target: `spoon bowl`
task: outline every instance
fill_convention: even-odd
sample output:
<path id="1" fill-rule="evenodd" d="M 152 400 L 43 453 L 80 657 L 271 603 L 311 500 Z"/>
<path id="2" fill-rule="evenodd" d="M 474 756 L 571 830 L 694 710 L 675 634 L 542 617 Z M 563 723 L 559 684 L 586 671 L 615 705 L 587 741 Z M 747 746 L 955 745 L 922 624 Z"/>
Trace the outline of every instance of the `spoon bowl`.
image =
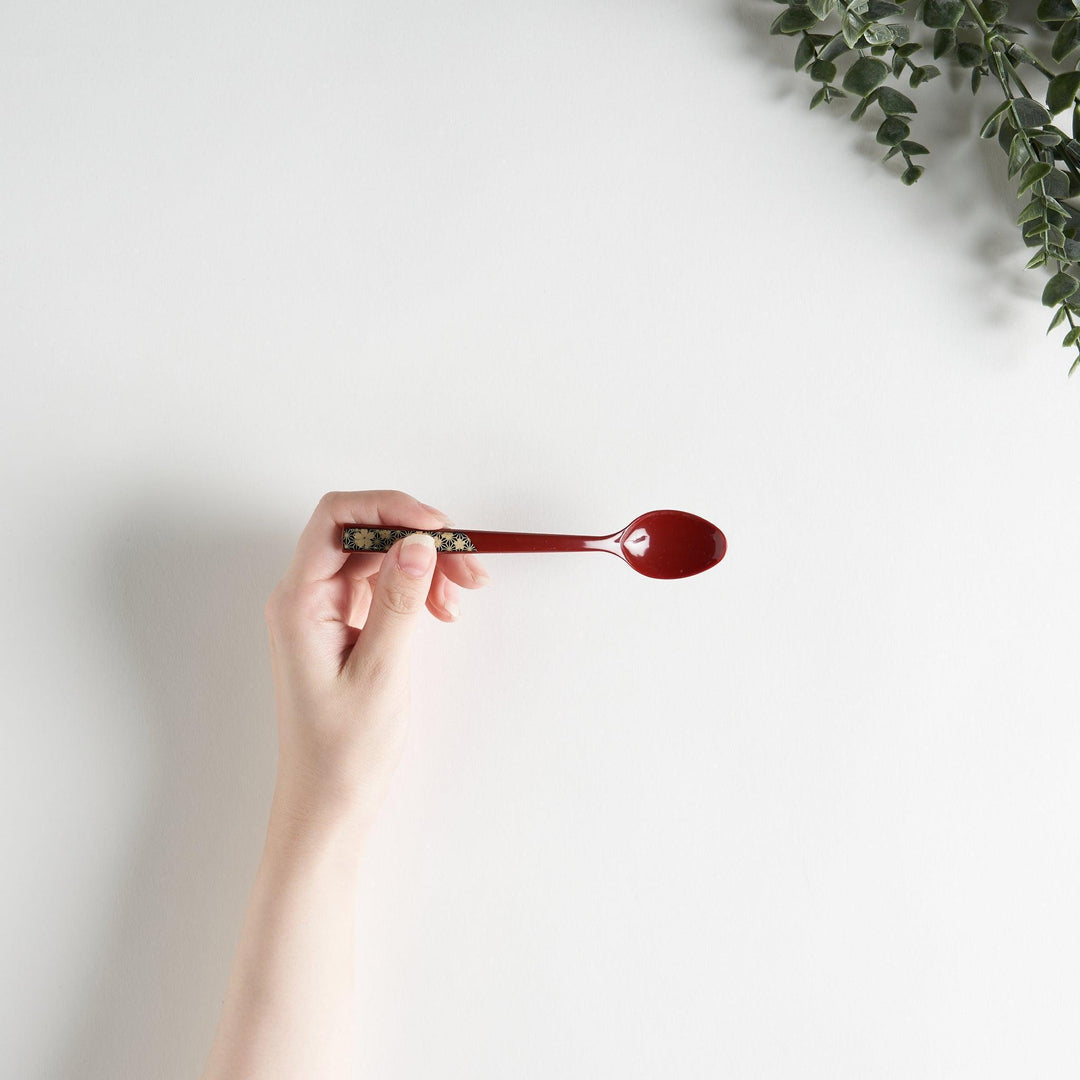
<path id="1" fill-rule="evenodd" d="M 633 569 L 646 576 L 661 579 L 671 579 L 691 576 L 709 569 L 723 559 L 727 546 L 726 538 L 720 529 L 698 516 L 678 510 L 658 510 L 639 515 L 619 536 L 620 554 Z"/>

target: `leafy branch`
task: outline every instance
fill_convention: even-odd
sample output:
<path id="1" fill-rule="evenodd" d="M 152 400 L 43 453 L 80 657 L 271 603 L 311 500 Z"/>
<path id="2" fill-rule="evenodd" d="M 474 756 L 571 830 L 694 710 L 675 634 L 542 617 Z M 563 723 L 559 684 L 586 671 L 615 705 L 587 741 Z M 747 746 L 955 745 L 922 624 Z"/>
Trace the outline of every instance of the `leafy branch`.
<path id="1" fill-rule="evenodd" d="M 1080 213 L 1067 202 L 1080 194 L 1080 69 L 1054 70 L 1080 48 L 1080 0 L 1040 0 L 1034 27 L 1054 34 L 1048 63 L 1016 40 L 1030 30 L 1008 22 L 1010 6 L 1007 0 L 897 0 L 776 0 L 785 8 L 772 23 L 771 32 L 799 38 L 793 65 L 818 84 L 809 108 L 851 96 L 857 99 L 850 118 L 859 122 L 873 104 L 881 111 L 875 139 L 887 148 L 883 161 L 900 155 L 905 163 L 899 179 L 913 185 L 926 170 L 911 159 L 930 153 L 926 147 L 910 138 L 911 118 L 918 112 L 912 99 L 886 80 L 906 75 L 911 89 L 942 74 L 935 64 L 919 64 L 912 58 L 925 47 L 912 39 L 912 28 L 932 32 L 932 59 L 947 61 L 970 73 L 971 92 L 976 95 L 984 83 L 996 86 L 1001 100 L 980 129 L 981 138 L 996 138 L 1007 157 L 1008 177 L 1017 179 L 1017 197 L 1029 196 L 1017 219 L 1024 243 L 1037 249 L 1026 266 L 1053 271 L 1042 292 L 1042 303 L 1055 310 L 1048 332 L 1067 322 L 1063 345 L 1078 351 L 1068 375 L 1080 368 Z M 1032 94 L 1019 71 L 1025 66 L 1047 82 L 1041 101 Z M 1054 125 L 1053 117 L 1071 111 L 1071 135 Z M 838 60 L 847 66 L 840 77 Z"/>

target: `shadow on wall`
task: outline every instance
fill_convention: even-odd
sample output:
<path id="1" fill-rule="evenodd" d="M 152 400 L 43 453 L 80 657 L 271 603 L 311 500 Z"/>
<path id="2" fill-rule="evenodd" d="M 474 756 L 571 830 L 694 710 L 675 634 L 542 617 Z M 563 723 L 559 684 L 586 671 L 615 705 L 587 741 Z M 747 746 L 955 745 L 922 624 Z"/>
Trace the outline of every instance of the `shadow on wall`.
<path id="1" fill-rule="evenodd" d="M 115 882 L 114 920 L 101 928 L 94 976 L 85 980 L 95 991 L 71 1026 L 52 1075 L 90 1080 L 199 1076 L 210 1047 L 243 914 L 261 852 L 276 765 L 276 733 L 271 674 L 263 606 L 291 556 L 293 540 L 261 537 L 258 527 L 237 528 L 236 517 L 198 521 L 206 506 L 187 516 L 178 505 L 149 505 L 141 498 L 114 524 L 106 551 L 115 552 L 95 577 L 103 584 L 98 609 L 130 651 L 128 669 L 141 675 L 144 712 L 131 722 L 148 725 L 157 768 L 137 843 L 123 877 Z"/>
<path id="2" fill-rule="evenodd" d="M 836 159 L 836 170 L 850 169 L 854 177 L 867 176 L 854 161 L 844 159 L 849 146 L 895 187 L 895 243 L 916 245 L 926 255 L 927 265 L 942 270 L 936 253 L 946 246 L 965 252 L 970 274 L 947 284 L 956 290 L 958 307 L 993 325 L 1012 324 L 1012 314 L 1037 309 L 1047 273 L 1023 269 L 1030 255 L 1014 222 L 1023 203 L 1016 198 L 1015 181 L 1008 179 L 1006 157 L 995 139 L 979 140 L 978 131 L 985 119 L 1002 101 L 997 84 L 985 79 L 976 96 L 971 93 L 969 76 L 949 60 L 933 61 L 930 45 L 932 31 L 917 27 L 912 38 L 925 44 L 915 58 L 918 63 L 936 63 L 943 75 L 912 90 L 905 79 L 888 81 L 913 98 L 918 110 L 912 121 L 912 138 L 929 147 L 930 155 L 917 159 L 927 172 L 910 190 L 899 182 L 902 159 L 880 163 L 886 149 L 875 141 L 874 108 L 857 124 L 848 119 L 855 102 L 849 98 L 808 111 L 815 85 L 805 72 L 795 72 L 793 65 L 797 39 L 782 35 L 769 35 L 770 24 L 782 8 L 772 0 L 755 0 L 751 3 L 720 3 L 716 15 L 735 30 L 747 57 L 758 58 L 764 76 L 762 90 L 775 102 L 794 100 L 805 118 L 787 111 L 777 117 L 776 141 L 783 145 L 785 124 L 801 122 L 813 126 Z M 1029 48 L 1048 56 L 1051 36 L 1040 30 L 1022 39 Z M 1013 3 L 1013 14 L 1032 26 L 1036 0 L 1021 0 Z M 1045 80 L 1033 72 L 1027 84 L 1036 97 L 1045 90 Z M 887 251 L 883 253 L 882 271 L 888 271 Z"/>

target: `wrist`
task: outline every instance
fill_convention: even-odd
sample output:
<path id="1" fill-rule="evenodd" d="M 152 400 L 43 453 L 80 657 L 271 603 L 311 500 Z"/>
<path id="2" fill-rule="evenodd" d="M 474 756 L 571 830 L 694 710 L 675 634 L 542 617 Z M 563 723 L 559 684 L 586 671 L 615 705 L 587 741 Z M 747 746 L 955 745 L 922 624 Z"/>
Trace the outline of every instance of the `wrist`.
<path id="1" fill-rule="evenodd" d="M 374 809 L 352 793 L 336 790 L 332 786 L 279 761 L 267 834 L 267 843 L 279 849 L 317 850 L 353 862 L 360 859 L 374 816 Z"/>

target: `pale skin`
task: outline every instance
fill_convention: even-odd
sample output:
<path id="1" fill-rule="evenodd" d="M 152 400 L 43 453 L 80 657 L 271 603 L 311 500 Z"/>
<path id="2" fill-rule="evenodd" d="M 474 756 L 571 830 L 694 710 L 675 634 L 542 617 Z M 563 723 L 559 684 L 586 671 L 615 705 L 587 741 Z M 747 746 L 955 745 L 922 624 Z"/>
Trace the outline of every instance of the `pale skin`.
<path id="1" fill-rule="evenodd" d="M 402 567 L 402 540 L 384 555 L 341 552 L 341 527 L 351 521 L 436 530 L 451 524 L 445 515 L 398 490 L 328 492 L 319 502 L 299 540 L 291 563 L 265 605 L 276 703 L 278 746 L 277 773 L 264 848 L 237 947 L 220 1019 L 202 1080 L 346 1080 L 354 1069 L 354 915 L 364 844 L 402 752 L 407 729 L 411 644 L 423 608 L 439 620 L 452 623 L 457 617 L 460 588 L 478 588 L 489 579 L 476 555 L 436 555 L 431 545 L 410 545 L 417 562 L 411 575 Z"/>

